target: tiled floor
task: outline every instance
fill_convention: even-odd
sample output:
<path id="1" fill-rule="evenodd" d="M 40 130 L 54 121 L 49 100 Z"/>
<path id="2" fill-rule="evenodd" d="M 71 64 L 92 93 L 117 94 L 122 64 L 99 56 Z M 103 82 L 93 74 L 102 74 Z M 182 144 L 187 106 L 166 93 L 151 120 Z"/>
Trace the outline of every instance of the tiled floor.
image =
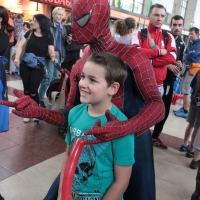
<path id="1" fill-rule="evenodd" d="M 42 200 L 52 182 L 59 172 L 61 167 L 63 153 L 65 149 L 65 144 L 63 138 L 61 138 L 57 132 L 57 128 L 42 121 L 37 124 L 37 123 L 32 122 L 25 124 L 22 119 L 11 113 L 10 116 L 10 129 L 8 132 L 0 134 L 0 193 L 4 196 L 5 200 Z M 156 177 L 156 184 L 157 200 L 190 200 L 190 198 L 195 186 L 195 182 L 196 170 L 193 170 L 188 167 L 190 163 L 191 159 L 186 158 L 184 154 L 178 151 L 178 147 L 182 141 L 185 128 L 187 124 L 185 119 L 174 117 L 172 110 L 180 107 L 180 105 L 171 106 L 171 110 L 169 118 L 166 123 L 161 138 L 165 141 L 169 148 L 165 150 L 154 148 L 154 157 Z M 14 75 L 8 75 L 9 97 L 10 100 L 16 100 L 12 92 L 14 87 L 22 91 L 21 79 L 16 80 Z"/>

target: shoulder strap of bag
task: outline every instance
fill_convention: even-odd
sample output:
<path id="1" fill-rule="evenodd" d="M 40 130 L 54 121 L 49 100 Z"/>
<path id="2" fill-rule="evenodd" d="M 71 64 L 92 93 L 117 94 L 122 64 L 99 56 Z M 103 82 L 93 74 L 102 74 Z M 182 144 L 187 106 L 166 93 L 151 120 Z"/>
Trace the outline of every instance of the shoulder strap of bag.
<path id="1" fill-rule="evenodd" d="M 140 34 L 142 42 L 143 43 L 147 36 L 147 28 L 143 28 L 145 29 L 141 29 L 141 36 Z"/>
<path id="2" fill-rule="evenodd" d="M 165 46 L 166 46 L 168 42 L 168 36 L 169 38 L 168 33 L 166 30 L 162 30 L 162 33 L 164 41 Z"/>
<path id="3" fill-rule="evenodd" d="M 33 32 L 34 31 L 30 31 L 30 32 L 27 38 L 25 39 L 28 40 L 29 40 Z"/>
<path id="4" fill-rule="evenodd" d="M 168 32 L 166 30 L 162 30 L 162 33 L 164 41 L 165 47 L 167 45 L 168 41 Z M 143 28 L 145 29 L 141 29 L 141 36 L 140 34 L 142 42 L 143 43 L 147 36 L 147 28 Z"/>

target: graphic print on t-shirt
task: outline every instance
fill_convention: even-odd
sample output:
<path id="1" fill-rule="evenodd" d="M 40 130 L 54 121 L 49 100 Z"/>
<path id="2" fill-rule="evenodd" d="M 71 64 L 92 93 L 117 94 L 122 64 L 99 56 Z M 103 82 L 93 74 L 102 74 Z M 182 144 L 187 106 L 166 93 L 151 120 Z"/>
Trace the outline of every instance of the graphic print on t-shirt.
<path id="1" fill-rule="evenodd" d="M 73 185 L 73 191 L 77 192 L 73 192 L 74 196 L 79 196 L 79 199 L 84 199 L 87 195 L 87 197 L 91 197 L 91 195 L 97 199 L 101 198 L 100 197 L 100 192 L 96 189 L 95 191 L 95 185 L 100 187 L 101 183 L 101 182 L 100 178 L 95 184 L 93 189 L 93 193 L 84 193 L 80 192 L 80 193 L 77 191 L 82 191 L 88 182 L 88 178 L 94 174 L 94 170 L 95 170 L 95 174 L 97 174 L 97 167 L 95 167 L 96 161 L 97 156 L 102 155 L 100 154 L 105 153 L 105 149 L 110 143 L 111 142 L 107 142 L 105 143 L 101 143 L 101 145 L 96 144 L 94 145 L 85 145 L 83 149 L 80 157 L 77 164 L 74 176 Z M 81 137 L 85 139 L 92 140 L 96 138 L 93 136 L 84 136 L 84 133 L 79 129 L 70 127 L 71 139 L 71 145 L 73 146 L 77 138 Z"/>
<path id="2" fill-rule="evenodd" d="M 86 145 L 83 149 L 82 153 L 79 159 L 78 164 L 77 164 L 75 173 L 74 178 L 73 187 L 76 191 L 80 191 L 84 186 L 87 182 L 89 177 L 93 174 L 93 170 L 95 165 L 95 162 L 96 154 L 92 145 Z"/>

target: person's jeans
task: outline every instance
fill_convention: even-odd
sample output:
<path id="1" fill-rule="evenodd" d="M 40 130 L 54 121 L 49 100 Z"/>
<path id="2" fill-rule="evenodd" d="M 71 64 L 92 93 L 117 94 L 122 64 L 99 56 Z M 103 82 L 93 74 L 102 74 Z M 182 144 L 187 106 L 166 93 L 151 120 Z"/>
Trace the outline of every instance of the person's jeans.
<path id="1" fill-rule="evenodd" d="M 40 85 L 39 92 L 38 91 L 39 95 L 39 99 L 40 101 L 44 101 L 44 97 L 47 89 L 49 85 L 51 82 L 52 81 L 55 79 L 59 78 L 59 72 L 56 67 L 55 67 L 53 62 L 50 60 L 46 60 L 46 68 L 48 72 L 49 78 L 50 79 L 45 79 L 44 77 Z M 60 64 L 60 58 L 58 58 L 58 64 Z"/>

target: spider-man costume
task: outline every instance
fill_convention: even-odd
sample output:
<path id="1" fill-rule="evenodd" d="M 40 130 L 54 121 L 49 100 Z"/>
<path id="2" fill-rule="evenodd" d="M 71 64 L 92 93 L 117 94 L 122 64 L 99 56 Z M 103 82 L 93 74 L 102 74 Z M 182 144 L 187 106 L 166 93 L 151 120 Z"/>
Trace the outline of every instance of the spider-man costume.
<path id="1" fill-rule="evenodd" d="M 124 200 L 155 200 L 155 181 L 153 157 L 151 133 L 148 129 L 164 118 L 164 107 L 157 86 L 153 69 L 147 56 L 135 47 L 117 43 L 113 38 L 110 33 L 109 25 L 110 7 L 107 0 L 77 0 L 73 3 L 72 10 L 72 34 L 74 42 L 81 44 L 90 44 L 90 51 L 74 65 L 70 74 L 70 87 L 67 96 L 67 103 L 65 109 L 55 111 L 42 108 L 36 104 L 27 96 L 25 96 L 18 91 L 14 91 L 15 95 L 20 98 L 13 102 L 0 102 L 2 104 L 15 107 L 14 114 L 24 117 L 36 117 L 54 125 L 63 125 L 67 123 L 68 111 L 74 106 L 80 103 L 78 84 L 84 64 L 91 53 L 103 51 L 115 53 L 125 61 L 127 66 L 128 74 L 124 87 L 113 97 L 112 101 L 116 105 L 125 113 L 129 120 L 123 122 L 115 121 L 110 121 L 103 127 L 96 127 L 84 134 L 94 134 L 98 139 L 106 141 L 131 133 L 133 133 L 137 136 L 135 140 L 135 157 L 136 163 L 134 164 L 130 183 L 124 195 Z M 56 182 L 54 190 L 58 185 L 58 178 Z"/>

